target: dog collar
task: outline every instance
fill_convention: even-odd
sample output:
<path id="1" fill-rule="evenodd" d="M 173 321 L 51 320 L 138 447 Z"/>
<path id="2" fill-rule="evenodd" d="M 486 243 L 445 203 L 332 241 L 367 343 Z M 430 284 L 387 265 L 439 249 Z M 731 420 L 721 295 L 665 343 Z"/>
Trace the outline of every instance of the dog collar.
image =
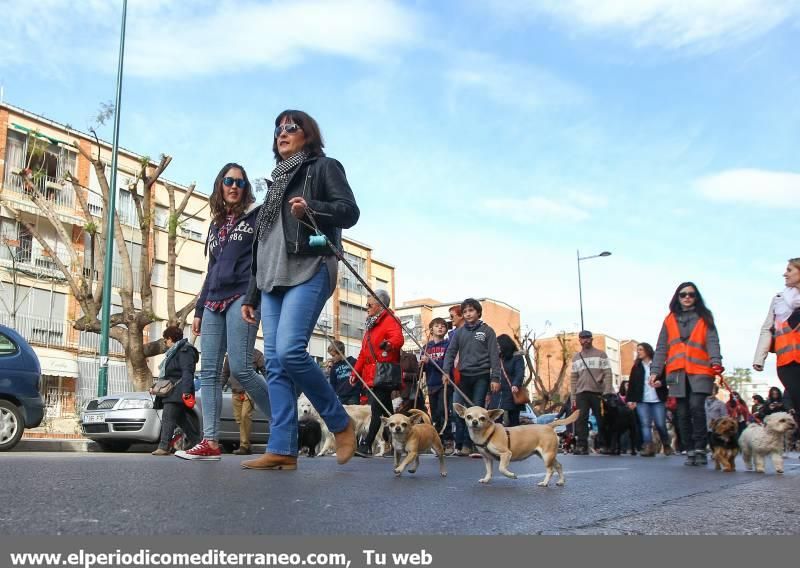
<path id="1" fill-rule="evenodd" d="M 483 449 L 493 457 L 496 459 L 499 459 L 499 454 L 496 454 L 488 448 L 488 444 L 491 437 L 498 425 L 495 424 L 486 439 L 486 441 L 483 445 L 476 442 L 472 442 L 475 446 Z M 507 438 L 508 442 L 508 446 L 510 449 L 510 433 L 508 429 L 504 428 Z"/>

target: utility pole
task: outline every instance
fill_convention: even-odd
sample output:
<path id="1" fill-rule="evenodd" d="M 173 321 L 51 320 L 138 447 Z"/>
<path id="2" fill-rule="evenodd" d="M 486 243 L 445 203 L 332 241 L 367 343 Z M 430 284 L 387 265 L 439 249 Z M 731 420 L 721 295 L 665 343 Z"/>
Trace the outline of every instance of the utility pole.
<path id="1" fill-rule="evenodd" d="M 126 21 L 127 0 L 123 0 L 120 39 L 119 56 L 115 103 L 110 190 L 105 227 L 106 235 L 106 249 L 105 254 L 101 317 L 100 354 L 100 364 L 98 380 L 98 397 L 107 395 L 108 379 L 108 357 L 111 303 L 112 272 L 113 266 L 114 238 L 117 184 L 117 170 L 121 105 L 121 99 Z"/>

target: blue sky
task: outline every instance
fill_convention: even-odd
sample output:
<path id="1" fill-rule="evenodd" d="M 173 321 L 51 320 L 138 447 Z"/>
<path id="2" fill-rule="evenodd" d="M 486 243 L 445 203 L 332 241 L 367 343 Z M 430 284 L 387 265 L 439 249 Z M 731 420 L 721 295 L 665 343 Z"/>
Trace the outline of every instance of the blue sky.
<path id="1" fill-rule="evenodd" d="M 362 220 L 348 235 L 374 246 L 376 256 L 397 266 L 397 301 L 427 296 L 449 301 L 472 295 L 496 297 L 521 309 L 524 324 L 540 332 L 578 329 L 576 256 L 611 250 L 612 257 L 582 262 L 586 326 L 596 331 L 654 342 L 675 285 L 694 279 L 717 317 L 726 367 L 749 366 L 770 295 L 780 289 L 786 258 L 800 256 L 797 234 L 800 187 L 800 2 L 796 0 L 588 0 L 395 2 L 346 0 L 277 2 L 129 0 L 121 145 L 147 155 L 170 154 L 174 158 L 166 177 L 207 191 L 220 165 L 238 160 L 253 178 L 271 172 L 271 136 L 273 116 L 285 108 L 303 108 L 320 121 L 329 154 L 343 163 L 362 210 Z M 121 1 L 0 0 L 0 78 L 7 102 L 83 129 L 101 104 L 113 99 Z"/>

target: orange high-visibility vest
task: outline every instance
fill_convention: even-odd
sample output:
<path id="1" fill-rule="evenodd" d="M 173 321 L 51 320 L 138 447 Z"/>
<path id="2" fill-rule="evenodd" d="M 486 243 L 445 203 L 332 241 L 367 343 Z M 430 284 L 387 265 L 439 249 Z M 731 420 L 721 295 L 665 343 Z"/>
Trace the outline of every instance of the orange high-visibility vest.
<path id="1" fill-rule="evenodd" d="M 699 318 L 688 339 L 684 341 L 681 337 L 678 322 L 674 314 L 670 313 L 665 319 L 664 323 L 668 333 L 668 350 L 666 364 L 666 370 L 668 374 L 678 370 L 683 370 L 689 375 L 706 375 L 713 376 L 714 373 L 711 368 L 710 358 L 707 351 L 706 342 L 708 327 L 703 319 Z"/>
<path id="2" fill-rule="evenodd" d="M 787 320 L 779 324 L 776 322 L 775 328 L 774 345 L 777 358 L 777 366 L 784 366 L 793 362 L 800 363 L 800 327 L 793 329 L 789 324 Z"/>

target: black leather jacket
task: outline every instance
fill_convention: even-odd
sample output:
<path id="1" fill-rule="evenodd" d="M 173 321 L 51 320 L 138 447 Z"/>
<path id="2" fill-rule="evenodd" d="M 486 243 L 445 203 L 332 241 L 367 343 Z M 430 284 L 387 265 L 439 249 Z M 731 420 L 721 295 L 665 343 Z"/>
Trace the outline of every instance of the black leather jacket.
<path id="1" fill-rule="evenodd" d="M 319 228 L 337 248 L 341 248 L 341 231 L 355 225 L 359 218 L 360 212 L 351 189 L 347 181 L 343 166 L 335 159 L 322 156 L 307 159 L 294 173 L 285 192 L 282 213 L 283 226 L 287 250 L 291 254 L 318 256 L 327 256 L 333 254 L 328 247 L 309 247 L 309 236 L 315 233 L 291 214 L 290 198 L 303 197 L 313 212 Z M 252 268 L 253 275 L 257 269 L 254 261 Z"/>

